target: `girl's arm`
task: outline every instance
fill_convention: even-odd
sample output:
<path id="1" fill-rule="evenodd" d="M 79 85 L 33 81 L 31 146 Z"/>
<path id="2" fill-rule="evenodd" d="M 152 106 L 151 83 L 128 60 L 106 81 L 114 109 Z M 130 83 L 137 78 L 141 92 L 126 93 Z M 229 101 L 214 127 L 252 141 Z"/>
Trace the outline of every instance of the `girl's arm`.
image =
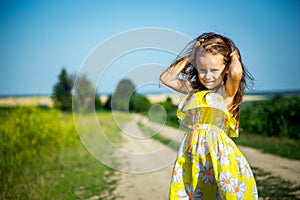
<path id="1" fill-rule="evenodd" d="M 187 94 L 193 91 L 193 89 L 189 81 L 185 80 L 178 79 L 178 76 L 179 74 L 188 64 L 193 62 L 194 61 L 195 51 L 198 46 L 205 40 L 203 39 L 199 39 L 194 45 L 191 53 L 188 57 L 184 58 L 183 58 L 174 64 L 162 73 L 160 77 L 161 82 L 168 86 L 169 87 L 177 91 L 182 93 Z"/>
<path id="2" fill-rule="evenodd" d="M 187 65 L 189 63 L 188 58 L 183 58 L 177 62 L 163 72 L 160 76 L 160 81 L 167 86 L 177 91 L 182 93 L 187 94 L 191 91 L 192 91 L 192 88 L 189 82 L 189 81 L 178 79 L 178 76 L 179 74 Z"/>
<path id="3" fill-rule="evenodd" d="M 231 98 L 233 99 L 239 88 L 239 85 L 242 78 L 243 72 L 243 70 L 241 62 L 240 63 L 238 52 L 235 50 L 231 55 L 231 62 L 229 66 L 227 79 L 225 87 L 226 87 L 226 90 L 227 98 Z"/>

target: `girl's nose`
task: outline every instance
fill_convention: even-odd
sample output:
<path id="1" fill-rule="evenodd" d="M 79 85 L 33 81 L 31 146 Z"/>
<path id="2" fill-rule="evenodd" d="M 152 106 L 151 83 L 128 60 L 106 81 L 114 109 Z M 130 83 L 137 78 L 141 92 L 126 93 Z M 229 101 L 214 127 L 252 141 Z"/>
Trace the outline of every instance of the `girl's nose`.
<path id="1" fill-rule="evenodd" d="M 208 71 L 205 75 L 205 79 L 208 80 L 212 79 L 212 77 L 213 77 L 211 72 Z"/>

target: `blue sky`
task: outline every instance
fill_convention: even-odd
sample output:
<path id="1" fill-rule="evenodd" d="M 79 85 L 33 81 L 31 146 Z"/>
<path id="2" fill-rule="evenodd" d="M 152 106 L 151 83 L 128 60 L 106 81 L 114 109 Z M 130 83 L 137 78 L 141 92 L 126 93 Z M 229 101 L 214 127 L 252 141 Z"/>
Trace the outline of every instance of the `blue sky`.
<path id="1" fill-rule="evenodd" d="M 113 36 L 129 30 L 148 27 L 156 27 L 173 30 L 193 38 L 206 31 L 213 31 L 230 37 L 240 49 L 244 63 L 256 78 L 256 91 L 281 90 L 289 90 L 300 89 L 300 69 L 299 58 L 300 52 L 299 48 L 300 44 L 300 2 L 295 0 L 278 1 L 274 0 L 261 1 L 257 0 L 243 2 L 235 0 L 221 1 L 175 1 L 149 1 L 118 1 L 74 0 L 30 0 L 26 1 L 0 0 L 0 7 L 0 95 L 9 94 L 15 95 L 22 94 L 51 94 L 53 85 L 57 82 L 57 77 L 64 66 L 70 74 L 78 72 L 81 66 L 95 48 L 104 41 Z M 123 60 L 129 65 L 131 61 L 140 59 L 139 64 L 152 62 L 168 65 L 176 56 L 167 53 L 156 56 L 152 54 L 147 57 L 147 50 L 141 55 L 129 56 Z M 116 83 L 121 77 L 117 74 L 118 68 L 115 66 L 107 76 L 105 80 L 114 80 L 113 84 L 109 81 L 103 81 L 99 92 L 112 92 L 115 88 Z M 122 62 L 113 64 L 122 66 Z"/>

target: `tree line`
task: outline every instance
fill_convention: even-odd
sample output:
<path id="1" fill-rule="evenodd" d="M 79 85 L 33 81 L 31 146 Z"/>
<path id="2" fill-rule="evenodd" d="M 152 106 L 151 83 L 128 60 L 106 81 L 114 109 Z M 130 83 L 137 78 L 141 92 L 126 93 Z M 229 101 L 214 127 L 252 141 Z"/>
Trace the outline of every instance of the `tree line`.
<path id="1" fill-rule="evenodd" d="M 82 111 L 89 112 L 95 110 L 111 110 L 137 112 L 145 112 L 149 110 L 152 106 L 151 102 L 146 98 L 148 97 L 136 93 L 136 88 L 132 81 L 128 79 L 122 79 L 118 84 L 113 94 L 108 96 L 106 102 L 102 103 L 100 99 L 100 95 L 95 92 L 95 88 L 90 80 L 85 76 L 80 76 L 76 78 L 76 87 L 74 87 L 75 77 L 68 74 L 65 68 L 63 68 L 58 76 L 58 82 L 54 85 L 53 90 L 51 97 L 54 103 L 54 107 L 58 109 L 66 112 L 75 111 Z M 173 109 L 175 106 L 171 103 L 170 99 L 167 99 L 166 102 L 162 102 L 162 106 L 167 110 Z"/>

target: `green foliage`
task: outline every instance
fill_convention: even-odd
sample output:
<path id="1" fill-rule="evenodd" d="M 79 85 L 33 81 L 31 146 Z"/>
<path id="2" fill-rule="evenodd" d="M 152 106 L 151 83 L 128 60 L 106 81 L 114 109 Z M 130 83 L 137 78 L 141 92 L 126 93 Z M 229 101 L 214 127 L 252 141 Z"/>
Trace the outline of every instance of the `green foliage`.
<path id="1" fill-rule="evenodd" d="M 72 97 L 71 92 L 73 85 L 73 80 L 69 77 L 65 68 L 64 67 L 61 71 L 61 72 L 58 77 L 58 82 L 54 85 L 53 90 L 51 97 L 54 103 L 54 106 L 59 109 L 63 111 L 71 111 L 72 109 Z"/>
<path id="2" fill-rule="evenodd" d="M 0 108 L 0 119 L 1 123 L 0 130 L 0 199 L 86 199 L 97 196 L 106 200 L 108 196 L 113 197 L 111 192 L 115 186 L 116 181 L 114 174 L 114 170 L 103 165 L 94 159 L 81 144 L 74 125 L 73 116 L 67 113 L 62 113 L 55 109 L 44 109 L 32 107 L 21 107 L 17 108 Z M 117 141 L 120 136 L 118 127 L 115 124 L 111 113 L 102 113 L 97 113 L 101 127 L 112 141 Z M 85 122 L 85 127 L 91 127 L 88 123 L 94 115 L 90 114 Z M 105 146 L 105 143 L 98 144 Z"/>
<path id="3" fill-rule="evenodd" d="M 151 103 L 145 96 L 134 94 L 131 98 L 129 104 L 129 109 L 130 111 L 139 112 L 145 112 L 149 110 L 152 104 Z"/>
<path id="4" fill-rule="evenodd" d="M 73 104 L 73 110 L 77 111 L 90 112 L 96 110 L 94 109 L 98 110 L 102 108 L 102 105 L 98 94 L 97 93 L 95 94 L 96 89 L 95 88 L 90 80 L 84 75 L 80 76 L 77 76 L 74 89 Z"/>
<path id="5" fill-rule="evenodd" d="M 108 96 L 108 98 L 104 105 L 104 109 L 109 110 L 111 110 L 111 102 L 112 96 L 110 96 L 112 95 Z"/>
<path id="6" fill-rule="evenodd" d="M 117 86 L 117 87 L 115 91 L 112 96 L 111 101 L 111 106 L 113 110 L 124 111 L 128 111 L 129 109 L 129 104 L 130 98 L 135 92 L 135 87 L 133 83 L 128 79 L 122 79 Z"/>
<path id="7" fill-rule="evenodd" d="M 286 137 L 293 138 L 297 139 L 300 138 L 300 128 L 299 121 L 300 115 L 300 97 L 289 97 L 275 96 L 273 99 L 266 101 L 255 103 L 244 108 L 242 108 L 241 115 L 241 124 L 242 128 L 246 131 L 269 136 Z"/>
<path id="8" fill-rule="evenodd" d="M 119 83 L 115 91 L 112 96 L 110 96 L 104 106 L 105 109 L 111 109 L 121 111 L 144 112 L 149 110 L 151 106 L 151 102 L 144 96 L 135 93 L 135 85 L 128 79 L 124 79 L 119 82 Z"/>
<path id="9" fill-rule="evenodd" d="M 172 99 L 169 97 L 167 97 L 166 101 L 160 103 L 164 108 L 166 112 L 168 112 L 176 110 L 178 108 L 172 103 Z"/>
<path id="10" fill-rule="evenodd" d="M 273 136 L 267 136 L 250 133 L 244 131 L 243 130 L 238 138 L 232 138 L 235 142 L 236 144 L 246 146 L 252 147 L 257 149 L 261 149 L 263 152 L 270 153 L 276 155 L 293 159 L 297 159 L 300 160 L 300 145 L 298 140 L 287 138 L 281 138 Z"/>

